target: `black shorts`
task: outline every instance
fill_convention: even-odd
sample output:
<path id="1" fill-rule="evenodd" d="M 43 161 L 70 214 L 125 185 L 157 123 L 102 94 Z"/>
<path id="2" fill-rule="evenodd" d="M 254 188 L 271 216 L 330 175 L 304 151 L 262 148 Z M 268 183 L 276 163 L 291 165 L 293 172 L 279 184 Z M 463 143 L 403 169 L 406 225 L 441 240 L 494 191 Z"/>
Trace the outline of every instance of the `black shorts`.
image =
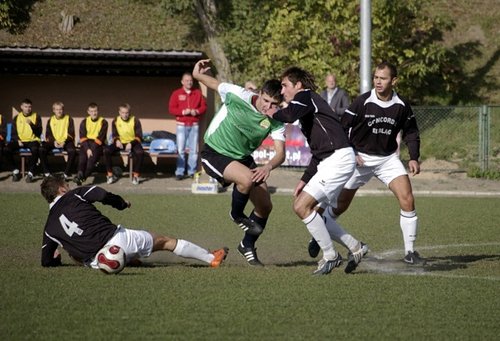
<path id="1" fill-rule="evenodd" d="M 221 154 L 216 151 L 208 145 L 204 143 L 201 153 L 201 160 L 203 168 L 207 174 L 218 181 L 222 186 L 227 187 L 232 183 L 224 181 L 223 174 L 225 169 L 231 162 L 236 161 L 244 165 L 250 169 L 253 169 L 257 167 L 256 163 L 251 155 L 247 156 L 242 159 L 235 159 Z"/>

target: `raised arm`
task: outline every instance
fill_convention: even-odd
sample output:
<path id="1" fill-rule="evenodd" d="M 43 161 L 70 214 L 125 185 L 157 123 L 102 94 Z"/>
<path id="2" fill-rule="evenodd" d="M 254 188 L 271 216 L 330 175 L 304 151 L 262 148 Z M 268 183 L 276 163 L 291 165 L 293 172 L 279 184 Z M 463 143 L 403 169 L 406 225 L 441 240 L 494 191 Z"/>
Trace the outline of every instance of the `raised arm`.
<path id="1" fill-rule="evenodd" d="M 199 60 L 195 65 L 193 69 L 192 76 L 197 80 L 202 83 L 209 88 L 213 90 L 217 91 L 220 83 L 217 79 L 211 76 L 206 74 L 210 69 L 210 66 L 207 66 L 211 59 L 206 59 L 202 60 Z"/>

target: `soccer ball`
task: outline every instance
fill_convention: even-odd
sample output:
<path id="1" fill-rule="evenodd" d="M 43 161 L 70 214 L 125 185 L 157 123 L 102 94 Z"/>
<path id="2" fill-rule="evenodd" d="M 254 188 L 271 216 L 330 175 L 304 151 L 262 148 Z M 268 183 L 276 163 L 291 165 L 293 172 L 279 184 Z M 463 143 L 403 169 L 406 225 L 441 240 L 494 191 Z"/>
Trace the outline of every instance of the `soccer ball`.
<path id="1" fill-rule="evenodd" d="M 122 248 L 116 245 L 106 245 L 100 250 L 98 252 L 96 256 L 98 268 L 103 272 L 107 274 L 116 274 L 122 271 L 125 265 L 126 261 L 125 253 Z"/>

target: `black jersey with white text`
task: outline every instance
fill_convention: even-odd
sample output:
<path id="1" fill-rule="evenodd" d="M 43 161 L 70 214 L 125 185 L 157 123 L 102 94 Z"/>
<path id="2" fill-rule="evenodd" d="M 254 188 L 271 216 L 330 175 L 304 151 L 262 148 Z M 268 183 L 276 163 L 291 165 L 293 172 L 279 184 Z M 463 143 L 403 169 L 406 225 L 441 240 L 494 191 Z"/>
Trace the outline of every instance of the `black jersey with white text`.
<path id="1" fill-rule="evenodd" d="M 350 146 L 349 140 L 343 128 L 337 115 L 320 95 L 310 90 L 305 90 L 297 93 L 287 107 L 276 112 L 273 118 L 279 121 L 291 123 L 299 119 L 302 132 L 306 138 L 309 145 L 312 156 L 311 161 L 302 179 L 306 183 L 316 173 L 317 165 L 323 160 L 333 154 L 336 150 Z"/>
<path id="2" fill-rule="evenodd" d="M 408 102 L 393 91 L 392 98 L 388 101 L 382 101 L 378 98 L 374 88 L 371 91 L 363 94 L 356 98 L 346 111 L 341 120 L 344 127 L 349 133 L 349 138 L 355 150 L 371 155 L 387 156 L 395 152 L 398 148 L 397 137 L 398 133 L 402 130 L 402 138 L 407 144 L 411 160 L 418 161 L 420 154 L 420 141 L 419 132 L 415 116 Z"/>
<path id="3" fill-rule="evenodd" d="M 81 262 L 88 261 L 103 247 L 116 231 L 117 227 L 94 206 L 93 202 L 100 202 L 118 209 L 123 209 L 127 207 L 127 203 L 119 196 L 111 193 L 97 186 L 84 186 L 72 190 L 57 198 L 51 203 L 48 217 L 44 230 L 42 252 L 42 266 L 49 266 L 59 265 L 53 262 L 53 254 L 59 244 L 63 247 L 71 257 Z"/>

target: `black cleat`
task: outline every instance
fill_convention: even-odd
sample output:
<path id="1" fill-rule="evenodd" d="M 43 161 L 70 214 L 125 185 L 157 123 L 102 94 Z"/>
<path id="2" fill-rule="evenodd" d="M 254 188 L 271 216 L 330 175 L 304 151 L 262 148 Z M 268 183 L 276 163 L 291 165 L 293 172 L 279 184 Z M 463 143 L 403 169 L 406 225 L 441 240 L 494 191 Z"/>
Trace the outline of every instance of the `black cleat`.
<path id="1" fill-rule="evenodd" d="M 419 253 L 416 251 L 412 252 L 410 251 L 403 259 L 404 262 L 411 265 L 424 265 L 426 264 L 426 260 L 425 259 L 420 257 Z"/>
<path id="2" fill-rule="evenodd" d="M 262 267 L 264 266 L 257 257 L 256 250 L 256 248 L 248 247 L 243 247 L 240 242 L 237 248 L 239 252 L 247 261 L 249 265 L 253 266 Z"/>
<path id="3" fill-rule="evenodd" d="M 263 229 L 258 223 L 247 217 L 243 217 L 233 218 L 233 217 L 230 212 L 230 217 L 242 230 L 250 235 L 257 236 L 258 236 L 263 233 Z"/>
<path id="4" fill-rule="evenodd" d="M 84 180 L 78 176 L 76 176 L 73 178 L 73 182 L 78 186 L 81 186 Z"/>
<path id="5" fill-rule="evenodd" d="M 309 242 L 308 246 L 308 250 L 310 257 L 315 258 L 317 257 L 320 251 L 320 247 L 316 240 L 313 237 Z"/>

